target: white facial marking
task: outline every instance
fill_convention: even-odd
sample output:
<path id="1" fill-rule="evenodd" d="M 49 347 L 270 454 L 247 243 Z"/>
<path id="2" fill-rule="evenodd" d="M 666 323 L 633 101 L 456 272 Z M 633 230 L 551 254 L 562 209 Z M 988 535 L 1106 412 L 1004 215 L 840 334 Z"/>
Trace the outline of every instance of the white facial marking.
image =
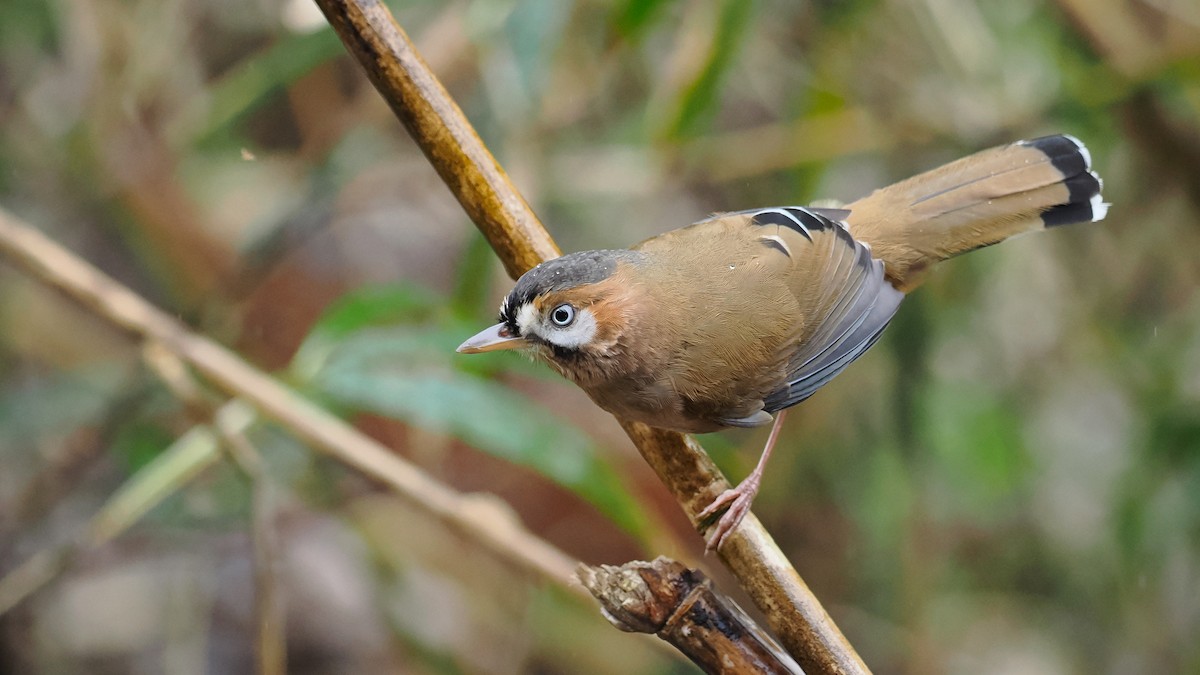
<path id="1" fill-rule="evenodd" d="M 516 317 L 516 321 L 519 332 L 522 336 L 532 333 L 541 335 L 541 331 L 533 330 L 539 322 L 536 310 L 532 302 L 527 302 L 519 307 Z"/>
<path id="2" fill-rule="evenodd" d="M 569 349 L 577 349 L 589 343 L 595 335 L 597 329 L 596 320 L 592 312 L 587 308 L 577 310 L 574 322 L 566 327 L 558 327 L 548 323 L 544 325 L 540 333 L 543 338 L 557 346 Z"/>
<path id="3" fill-rule="evenodd" d="M 584 308 L 576 310 L 574 320 L 568 327 L 555 326 L 549 317 L 540 315 L 531 301 L 523 305 L 517 310 L 516 323 L 521 335 L 533 335 L 559 347 L 567 349 L 577 349 L 589 343 L 595 335 L 597 330 L 596 320 L 591 310 Z"/>

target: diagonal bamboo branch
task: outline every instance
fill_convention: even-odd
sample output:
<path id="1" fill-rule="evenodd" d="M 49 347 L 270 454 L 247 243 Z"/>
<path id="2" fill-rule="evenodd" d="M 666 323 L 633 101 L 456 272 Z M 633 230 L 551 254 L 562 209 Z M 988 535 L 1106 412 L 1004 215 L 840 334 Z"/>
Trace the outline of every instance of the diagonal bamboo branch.
<path id="1" fill-rule="evenodd" d="M 485 234 L 511 276 L 515 278 L 540 261 L 557 256 L 560 251 L 422 58 L 381 0 L 316 0 L 325 16 L 480 230 Z M 751 515 L 733 532 L 720 552 L 722 559 L 761 611 L 788 650 L 808 673 L 868 673 L 868 669 L 759 522 Z M 698 512 L 729 485 L 701 447 L 689 437 L 625 421 L 623 428 L 696 525 Z"/>
<path id="2" fill-rule="evenodd" d="M 456 104 L 430 70 L 382 2 L 347 2 L 318 0 L 318 4 L 348 49 L 355 57 L 470 217 L 479 227 L 511 276 L 515 278 L 543 260 L 562 254 L 527 203 L 514 186 Z"/>

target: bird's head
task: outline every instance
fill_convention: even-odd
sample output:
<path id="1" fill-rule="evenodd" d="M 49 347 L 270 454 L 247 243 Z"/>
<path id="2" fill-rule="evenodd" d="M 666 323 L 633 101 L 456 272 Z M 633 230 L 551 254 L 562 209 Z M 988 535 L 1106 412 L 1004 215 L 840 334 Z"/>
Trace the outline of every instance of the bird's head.
<path id="1" fill-rule="evenodd" d="M 589 372 L 602 367 L 601 362 L 617 355 L 620 338 L 628 328 L 636 300 L 636 285 L 629 280 L 629 273 L 641 254 L 627 250 L 597 250 L 569 254 L 540 264 L 524 274 L 502 303 L 497 324 L 468 339 L 456 350 L 462 353 L 476 353 L 506 349 L 529 349 L 547 360 L 563 373 L 576 380 L 588 378 Z"/>

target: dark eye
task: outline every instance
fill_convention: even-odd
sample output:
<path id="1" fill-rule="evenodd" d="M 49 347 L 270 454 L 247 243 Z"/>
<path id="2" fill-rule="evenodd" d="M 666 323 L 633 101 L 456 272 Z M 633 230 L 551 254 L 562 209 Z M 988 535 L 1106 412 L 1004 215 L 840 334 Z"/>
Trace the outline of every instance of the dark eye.
<path id="1" fill-rule="evenodd" d="M 567 327 L 574 321 L 576 313 L 574 307 L 569 304 L 563 304 L 556 307 L 552 312 L 550 317 L 552 322 L 559 327 Z"/>

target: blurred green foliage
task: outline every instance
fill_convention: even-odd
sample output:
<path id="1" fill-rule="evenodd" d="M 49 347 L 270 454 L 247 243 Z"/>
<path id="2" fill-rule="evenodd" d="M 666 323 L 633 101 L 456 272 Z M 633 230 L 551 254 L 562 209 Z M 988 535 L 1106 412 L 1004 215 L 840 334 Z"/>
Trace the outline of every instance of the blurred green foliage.
<path id="1" fill-rule="evenodd" d="M 635 499 L 622 485 L 615 470 L 597 454 L 594 443 L 579 429 L 548 414 L 535 403 L 490 380 L 454 366 L 471 362 L 455 358 L 454 349 L 471 328 L 463 321 L 450 321 L 438 308 L 449 304 L 442 298 L 430 297 L 417 290 L 400 287 L 355 292 L 341 300 L 317 324 L 297 353 L 293 381 L 313 397 L 347 413 L 370 412 L 441 433 L 455 435 L 476 448 L 530 468 L 579 494 L 621 527 L 636 535 L 643 535 L 645 524 Z M 410 324 L 390 327 L 371 327 L 385 318 Z"/>
<path id="2" fill-rule="evenodd" d="M 1113 206 L 1107 222 L 1021 238 L 944 265 L 905 305 L 879 346 L 792 414 L 755 510 L 876 672 L 1198 672 L 1200 659 L 1200 265 L 1200 16 L 1188 0 L 1110 0 L 721 2 L 481 0 L 391 2 L 392 9 L 565 250 L 625 245 L 718 211 L 829 198 L 845 200 L 987 145 L 1062 130 L 1086 140 Z M 534 532 L 589 563 L 668 554 L 700 562 L 700 544 L 608 417 L 547 369 L 509 354 L 457 357 L 452 348 L 489 322 L 508 285 L 490 251 L 311 5 L 301 2 L 10 2 L 0 3 L 0 202 L 144 295 L 330 406 L 458 490 L 500 493 Z M 283 429 L 259 423 L 249 434 L 284 496 L 276 519 L 293 669 L 299 672 L 680 672 L 680 668 L 554 590 L 539 590 L 453 534 L 334 463 L 313 456 Z M 136 486 L 196 421 L 143 364 L 135 344 L 4 265 L 0 280 L 0 576 L 43 549 L 70 540 L 121 486 Z M 225 460 L 168 497 L 142 524 L 99 550 L 82 553 L 65 575 L 0 619 L 0 670 L 16 672 L 249 671 L 252 648 L 248 481 Z M 735 479 L 750 470 L 763 439 L 751 432 L 702 439 Z"/>
<path id="3" fill-rule="evenodd" d="M 749 27 L 749 20 L 753 15 L 755 3 L 751 0 L 725 0 L 715 21 L 714 34 L 702 66 L 683 90 L 677 109 L 666 131 L 667 139 L 673 140 L 696 135 L 709 126 L 710 118 L 715 114 L 722 80 L 739 50 L 739 43 Z"/>

